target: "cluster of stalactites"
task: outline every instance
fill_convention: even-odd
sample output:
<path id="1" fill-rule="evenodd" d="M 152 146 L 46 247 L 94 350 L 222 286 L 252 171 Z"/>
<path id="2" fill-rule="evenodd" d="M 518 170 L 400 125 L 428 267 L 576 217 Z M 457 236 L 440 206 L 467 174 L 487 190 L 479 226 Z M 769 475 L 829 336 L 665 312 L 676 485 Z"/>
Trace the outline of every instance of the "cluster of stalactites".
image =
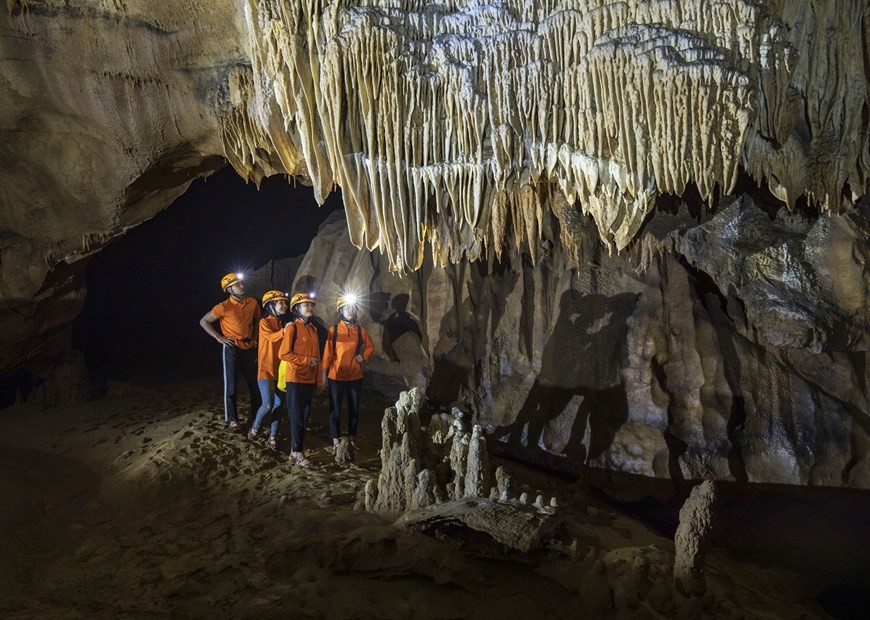
<path id="1" fill-rule="evenodd" d="M 395 271 L 418 268 L 430 243 L 436 263 L 477 258 L 490 246 L 498 253 L 509 240 L 534 247 L 543 207 L 540 197 L 556 191 L 595 219 L 603 240 L 618 251 L 630 243 L 660 193 L 680 194 L 693 182 L 704 199 L 732 190 L 741 164 L 790 202 L 807 193 L 829 208 L 839 201 L 837 186 L 865 187 L 870 165 L 866 120 L 860 117 L 868 86 L 836 79 L 863 76 L 861 1 L 790 3 L 787 15 L 771 16 L 748 0 L 616 1 L 482 2 L 345 1 L 328 4 L 315 0 L 248 0 L 245 5 L 253 78 L 234 81 L 236 106 L 224 131 L 228 157 L 243 177 L 257 176 L 268 165 L 295 174 L 304 169 L 320 202 L 338 185 L 342 189 L 352 242 L 387 254 Z M 845 29 L 842 39 L 798 63 L 796 48 L 836 25 Z M 806 122 L 826 128 L 825 145 L 841 144 L 826 164 L 800 144 L 818 134 Z M 826 181 L 817 179 L 829 168 L 837 172 Z M 817 48 L 833 37 L 817 37 Z M 853 144 L 832 141 L 851 136 Z M 805 99 L 808 118 L 801 124 Z"/>

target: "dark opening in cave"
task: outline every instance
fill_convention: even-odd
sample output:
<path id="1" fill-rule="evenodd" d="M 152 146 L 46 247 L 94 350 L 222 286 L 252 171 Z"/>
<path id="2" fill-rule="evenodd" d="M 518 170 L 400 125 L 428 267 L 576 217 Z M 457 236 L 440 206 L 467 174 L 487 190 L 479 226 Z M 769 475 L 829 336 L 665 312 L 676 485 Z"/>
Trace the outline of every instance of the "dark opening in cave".
<path id="1" fill-rule="evenodd" d="M 219 359 L 213 342 L 197 325 L 199 318 L 225 296 L 220 290 L 219 281 L 225 272 L 257 269 L 271 260 L 305 254 L 322 221 L 334 210 L 342 208 L 340 192 L 336 192 L 318 209 L 311 187 L 291 185 L 284 176 L 265 178 L 258 189 L 253 183 L 246 183 L 229 167 L 211 176 L 196 180 L 185 194 L 160 214 L 127 233 L 93 257 L 86 270 L 87 294 L 83 310 L 73 327 L 73 348 L 83 351 L 93 385 L 98 388 L 108 379 L 144 381 L 183 377 L 219 380 Z"/>

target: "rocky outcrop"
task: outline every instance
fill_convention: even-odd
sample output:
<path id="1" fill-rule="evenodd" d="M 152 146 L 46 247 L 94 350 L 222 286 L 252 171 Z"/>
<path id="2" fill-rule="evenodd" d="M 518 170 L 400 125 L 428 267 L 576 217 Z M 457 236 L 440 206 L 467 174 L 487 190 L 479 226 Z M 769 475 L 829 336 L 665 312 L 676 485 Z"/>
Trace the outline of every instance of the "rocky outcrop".
<path id="1" fill-rule="evenodd" d="M 195 178 L 225 167 L 220 116 L 229 105 L 228 84 L 246 63 L 241 25 L 234 3 L 160 2 L 131 0 L 111 3 L 15 0 L 0 12 L 0 80 L 3 84 L 0 117 L 0 279 L 0 322 L 4 336 L 0 352 L 0 372 L 24 359 L 37 371 L 67 345 L 59 334 L 80 311 L 85 285 L 82 275 L 87 256 L 170 205 Z"/>
<path id="2" fill-rule="evenodd" d="M 468 497 L 483 498 L 493 493 L 498 500 L 500 493 L 493 485 L 486 445 L 480 426 L 475 425 L 471 433 L 465 431 L 462 412 L 455 409 L 452 420 L 444 414 L 434 414 L 427 427 L 421 426 L 420 413 L 424 397 L 416 387 L 400 393 L 396 406 L 386 409 L 382 422 L 381 471 L 376 481 L 370 481 L 366 488 L 366 506 L 369 510 L 383 512 L 400 512 L 425 507 L 446 499 L 456 500 Z M 507 496 L 507 488 L 501 494 Z"/>

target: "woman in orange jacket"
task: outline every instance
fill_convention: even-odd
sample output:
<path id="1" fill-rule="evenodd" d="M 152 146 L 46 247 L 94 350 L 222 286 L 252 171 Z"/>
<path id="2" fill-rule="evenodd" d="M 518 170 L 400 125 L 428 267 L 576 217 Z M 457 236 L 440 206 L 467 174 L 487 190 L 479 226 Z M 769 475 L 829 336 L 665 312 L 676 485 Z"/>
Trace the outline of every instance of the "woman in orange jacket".
<path id="1" fill-rule="evenodd" d="M 374 353 L 374 344 L 366 330 L 357 321 L 357 310 L 356 301 L 351 295 L 339 297 L 337 305 L 340 320 L 329 329 L 325 347 L 321 381 L 325 383 L 328 379 L 331 406 L 330 417 L 330 430 L 334 445 L 339 444 L 340 432 L 340 417 L 343 397 L 347 396 L 349 413 L 348 418 L 348 435 L 352 444 L 356 447 L 355 441 L 359 414 L 359 399 L 361 391 L 363 375 L 361 364 L 368 361 Z"/>
<path id="2" fill-rule="evenodd" d="M 279 352 L 279 358 L 287 362 L 285 374 L 286 384 L 286 402 L 291 425 L 291 448 L 290 461 L 302 467 L 311 467 L 311 461 L 305 458 L 303 446 L 306 428 L 310 417 L 311 401 L 316 384 L 319 391 L 324 388 L 318 369 L 321 351 L 317 330 L 312 319 L 316 302 L 312 297 L 304 293 L 297 293 L 291 298 L 290 309 L 294 318 L 285 328 Z"/>
<path id="3" fill-rule="evenodd" d="M 279 290 L 270 290 L 263 295 L 262 302 L 265 315 L 259 322 L 258 363 L 257 383 L 260 391 L 262 404 L 256 414 L 253 424 L 248 433 L 248 440 L 255 440 L 262 424 L 267 415 L 272 414 L 281 404 L 277 391 L 279 359 L 278 354 L 283 338 L 283 331 L 285 324 L 285 317 L 288 310 L 287 296 Z M 273 415 L 268 442 L 269 447 L 276 448 L 279 423 L 279 417 Z"/>

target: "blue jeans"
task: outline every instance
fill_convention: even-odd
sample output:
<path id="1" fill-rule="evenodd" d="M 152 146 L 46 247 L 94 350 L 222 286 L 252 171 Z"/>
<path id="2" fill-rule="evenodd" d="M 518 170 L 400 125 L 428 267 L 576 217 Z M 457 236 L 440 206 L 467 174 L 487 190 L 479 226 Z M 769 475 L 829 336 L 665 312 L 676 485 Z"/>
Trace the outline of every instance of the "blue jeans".
<path id="1" fill-rule="evenodd" d="M 238 423 L 237 400 L 237 377 L 240 372 L 249 389 L 251 408 L 252 413 L 261 407 L 259 390 L 257 388 L 257 348 L 243 350 L 234 346 L 224 345 L 222 350 L 224 389 L 225 421 Z"/>
<path id="2" fill-rule="evenodd" d="M 341 426 L 340 419 L 343 398 L 347 394 L 348 406 L 348 435 L 352 438 L 357 435 L 357 427 L 359 412 L 359 402 L 362 385 L 362 379 L 351 381 L 343 381 L 328 379 L 330 395 L 330 432 L 333 439 L 338 439 L 341 435 L 340 430 Z"/>
<path id="3" fill-rule="evenodd" d="M 258 432 L 267 414 L 274 413 L 281 404 L 280 399 L 276 392 L 277 384 L 277 380 L 263 379 L 258 379 L 257 382 L 259 388 L 262 404 L 257 413 L 251 429 Z M 279 425 L 279 416 L 273 415 L 270 430 L 270 437 L 277 437 Z"/>
<path id="4" fill-rule="evenodd" d="M 311 401 L 315 388 L 315 384 L 307 384 L 288 382 L 286 386 L 286 402 L 291 425 L 291 452 L 303 452 L 303 446 L 307 425 L 310 419 Z"/>

